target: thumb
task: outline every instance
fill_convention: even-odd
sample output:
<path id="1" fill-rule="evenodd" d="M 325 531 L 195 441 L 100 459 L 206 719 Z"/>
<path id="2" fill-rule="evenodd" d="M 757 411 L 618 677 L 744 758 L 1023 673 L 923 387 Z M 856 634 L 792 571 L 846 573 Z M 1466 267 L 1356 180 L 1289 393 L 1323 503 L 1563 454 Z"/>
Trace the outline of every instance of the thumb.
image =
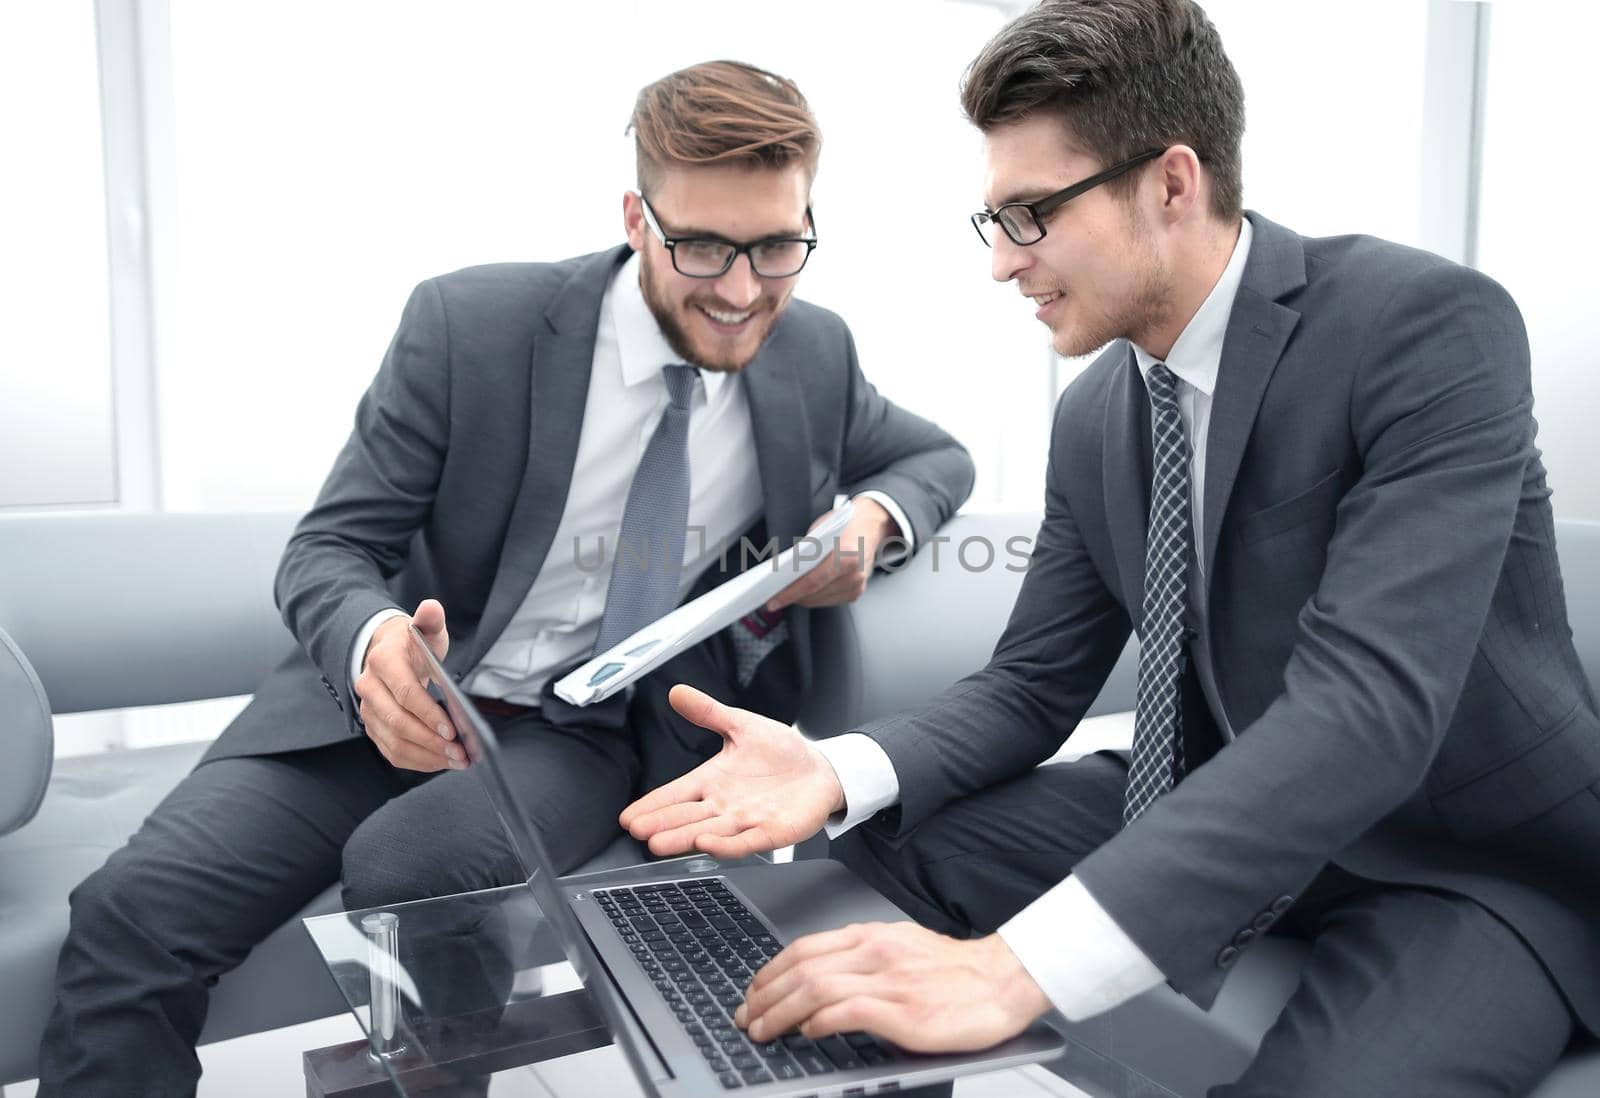
<path id="1" fill-rule="evenodd" d="M 745 711 L 722 704 L 707 694 L 691 686 L 679 683 L 671 688 L 668 699 L 673 709 L 686 719 L 731 741 L 735 738 L 743 723 Z"/>
<path id="2" fill-rule="evenodd" d="M 428 642 L 436 658 L 443 660 L 448 650 L 449 641 L 444 610 L 441 603 L 435 599 L 425 599 L 418 606 L 412 617 L 412 623 Z"/>

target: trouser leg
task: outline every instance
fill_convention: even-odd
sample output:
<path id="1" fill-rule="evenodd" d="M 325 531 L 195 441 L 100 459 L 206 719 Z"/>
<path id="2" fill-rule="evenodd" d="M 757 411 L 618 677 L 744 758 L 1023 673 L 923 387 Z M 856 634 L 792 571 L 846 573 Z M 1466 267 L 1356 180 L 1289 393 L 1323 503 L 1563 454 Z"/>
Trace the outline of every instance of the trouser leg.
<path id="1" fill-rule="evenodd" d="M 1295 910 L 1312 935 L 1312 947 L 1298 988 L 1239 1081 L 1211 1089 L 1212 1098 L 1252 1098 L 1292 1094 L 1300 1098 L 1369 1098 L 1373 1095 L 1449 1095 L 1453 1098 L 1528 1094 L 1554 1066 L 1569 1040 L 1574 1022 L 1565 1000 L 1541 962 L 1515 931 L 1473 900 L 1449 892 L 1366 883 L 1310 913 Z"/>
<path id="2" fill-rule="evenodd" d="M 530 870 L 511 843 L 478 774 L 470 770 L 442 772 L 382 806 L 357 828 L 346 844 L 341 866 L 345 908 L 354 910 L 525 882 Z M 534 713 L 496 722 L 500 756 L 515 794 L 559 873 L 567 873 L 594 855 L 621 832 L 617 816 L 633 796 L 639 775 L 634 736 L 630 730 L 555 726 Z"/>
<path id="3" fill-rule="evenodd" d="M 58 961 L 56 999 L 41 1046 L 40 1094 L 88 1098 L 99 1095 L 192 1095 L 201 1070 L 193 1048 L 205 1021 L 209 989 L 221 974 L 239 964 L 253 946 L 337 878 L 340 848 L 364 817 L 398 789 L 392 770 L 364 740 L 270 757 L 220 759 L 203 765 L 181 780 L 124 847 L 72 892 L 69 931 Z"/>
<path id="4" fill-rule="evenodd" d="M 833 844 L 830 851 L 924 926 L 957 936 L 989 933 L 1070 873 L 1074 865 L 1116 833 L 1120 824 L 1127 769 L 1119 756 L 1096 753 L 1075 762 L 1043 767 L 945 806 L 901 841 L 893 841 L 865 826 L 858 827 Z"/>

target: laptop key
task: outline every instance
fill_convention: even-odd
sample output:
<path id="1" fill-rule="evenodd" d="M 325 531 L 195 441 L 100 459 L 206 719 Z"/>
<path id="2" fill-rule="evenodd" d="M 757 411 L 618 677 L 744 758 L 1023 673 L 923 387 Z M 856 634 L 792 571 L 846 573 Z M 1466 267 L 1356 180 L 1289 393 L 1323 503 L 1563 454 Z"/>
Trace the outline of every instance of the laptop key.
<path id="1" fill-rule="evenodd" d="M 769 1061 L 767 1067 L 778 1080 L 790 1080 L 803 1077 L 804 1073 L 800 1067 L 793 1061 L 786 1058 L 782 1061 Z"/>
<path id="2" fill-rule="evenodd" d="M 836 1070 L 832 1062 L 813 1046 L 813 1048 L 793 1050 L 792 1054 L 794 1059 L 808 1075 L 817 1075 L 830 1073 Z"/>
<path id="3" fill-rule="evenodd" d="M 730 1071 L 719 1075 L 719 1081 L 724 1088 L 729 1089 L 736 1089 L 743 1085 L 740 1076 Z"/>
<path id="4" fill-rule="evenodd" d="M 861 1031 L 848 1032 L 841 1035 L 847 1043 L 857 1050 L 876 1047 L 877 1043 L 876 1039 L 869 1034 Z"/>
<path id="5" fill-rule="evenodd" d="M 746 1085 L 752 1085 L 771 1081 L 772 1077 L 765 1069 L 760 1068 L 756 1068 L 741 1072 L 741 1078 Z"/>
<path id="6" fill-rule="evenodd" d="M 844 1041 L 835 1035 L 819 1039 L 816 1043 L 818 1047 L 831 1062 L 840 1070 L 850 1070 L 862 1067 L 863 1063 L 854 1050 Z"/>

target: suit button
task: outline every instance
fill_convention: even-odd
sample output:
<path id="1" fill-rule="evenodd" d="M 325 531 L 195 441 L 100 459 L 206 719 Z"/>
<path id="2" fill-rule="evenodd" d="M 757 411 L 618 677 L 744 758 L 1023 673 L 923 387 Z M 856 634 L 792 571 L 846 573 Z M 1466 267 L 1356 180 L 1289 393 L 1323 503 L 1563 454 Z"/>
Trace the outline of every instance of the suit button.
<path id="1" fill-rule="evenodd" d="M 1220 968 L 1227 968 L 1238 958 L 1240 950 L 1230 945 L 1222 949 L 1217 956 L 1216 963 Z"/>
<path id="2" fill-rule="evenodd" d="M 1242 948 L 1248 945 L 1255 937 L 1256 933 L 1253 929 L 1245 928 L 1238 933 L 1233 940 L 1235 946 Z"/>
<path id="3" fill-rule="evenodd" d="M 1294 897 L 1290 895 L 1282 895 L 1272 903 L 1270 911 L 1275 915 L 1281 915 L 1289 909 L 1294 903 Z"/>
<path id="4" fill-rule="evenodd" d="M 1259 932 L 1264 932 L 1277 922 L 1277 917 L 1270 912 L 1263 912 L 1254 919 L 1252 925 L 1253 929 Z"/>

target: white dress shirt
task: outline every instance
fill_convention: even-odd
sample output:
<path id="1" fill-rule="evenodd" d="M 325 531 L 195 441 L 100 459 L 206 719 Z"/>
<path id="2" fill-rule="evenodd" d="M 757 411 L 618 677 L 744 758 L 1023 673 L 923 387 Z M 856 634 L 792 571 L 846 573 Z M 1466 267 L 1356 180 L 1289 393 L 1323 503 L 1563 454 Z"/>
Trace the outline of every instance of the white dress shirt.
<path id="1" fill-rule="evenodd" d="M 1101 1013 L 1164 981 L 1164 975 L 1114 921 L 1077 878 L 1069 875 L 999 928 L 998 932 L 1054 1006 L 1074 1022 Z M 1177 379 L 1177 400 L 1189 442 L 1192 515 L 1197 564 L 1201 539 L 1206 438 L 1226 327 L 1241 280 L 1252 237 L 1251 223 L 1243 219 L 1240 236 L 1222 275 L 1178 337 L 1165 361 Z M 885 751 L 868 736 L 854 733 L 815 743 L 834 768 L 845 792 L 846 810 L 827 824 L 829 838 L 836 837 L 899 800 L 898 778 Z M 1157 359 L 1133 344 L 1137 365 L 1144 377 Z"/>
<path id="2" fill-rule="evenodd" d="M 669 346 L 646 302 L 639 284 L 640 260 L 635 254 L 620 267 L 602 298 L 588 390 L 569 490 L 549 553 L 518 610 L 464 684 L 470 693 L 533 706 L 552 674 L 590 655 L 597 639 L 627 497 L 636 468 L 670 400 L 661 368 L 684 361 Z M 687 447 L 690 469 L 689 536 L 686 542 L 681 597 L 724 547 L 745 532 L 763 512 L 763 495 L 744 380 L 740 374 L 701 370 L 692 396 Z M 398 608 L 374 614 L 359 633 L 352 654 L 351 681 L 358 679 L 372 634 L 383 621 L 406 613 Z M 910 525 L 899 505 L 880 492 L 862 493 L 882 503 L 909 539 Z"/>

